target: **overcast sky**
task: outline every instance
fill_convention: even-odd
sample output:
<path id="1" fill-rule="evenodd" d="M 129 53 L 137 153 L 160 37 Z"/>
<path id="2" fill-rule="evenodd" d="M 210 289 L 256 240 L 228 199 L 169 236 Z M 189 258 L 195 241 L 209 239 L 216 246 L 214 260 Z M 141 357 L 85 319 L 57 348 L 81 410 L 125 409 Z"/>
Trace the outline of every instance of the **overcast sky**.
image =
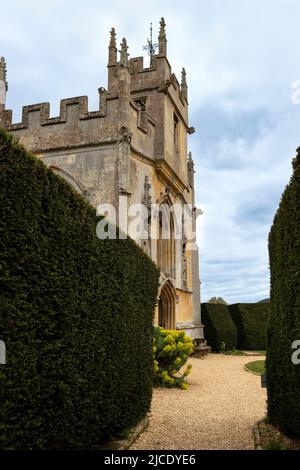
<path id="1" fill-rule="evenodd" d="M 142 46 L 146 44 L 150 21 L 156 37 L 160 18 L 164 16 L 167 24 L 168 56 L 174 72 L 179 79 L 182 66 L 186 67 L 189 89 L 190 125 L 195 127 L 197 132 L 189 137 L 189 146 L 196 164 L 196 177 L 197 205 L 205 211 L 198 222 L 201 257 L 202 302 L 213 296 L 221 296 L 229 302 L 254 302 L 269 296 L 269 279 L 267 237 L 281 194 L 291 175 L 291 161 L 300 142 L 300 106 L 292 103 L 292 84 L 300 78 L 300 55 L 299 36 L 300 0 L 224 0 L 162 1 L 36 0 L 0 0 L 0 54 L 7 58 L 9 90 L 7 105 L 14 111 L 14 123 L 20 119 L 21 106 L 46 101 L 51 102 L 51 115 L 58 115 L 59 99 L 88 94 L 91 109 L 97 109 L 97 87 L 106 85 L 107 48 L 110 28 L 115 25 L 119 44 L 123 35 L 127 38 L 131 57 L 142 55 Z"/>

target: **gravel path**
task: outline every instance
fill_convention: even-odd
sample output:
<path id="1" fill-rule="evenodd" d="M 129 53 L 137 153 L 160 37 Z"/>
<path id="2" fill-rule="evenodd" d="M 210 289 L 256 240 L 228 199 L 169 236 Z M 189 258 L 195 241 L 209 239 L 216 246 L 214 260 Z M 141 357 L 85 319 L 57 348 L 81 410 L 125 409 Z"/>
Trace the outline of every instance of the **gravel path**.
<path id="1" fill-rule="evenodd" d="M 150 423 L 148 428 L 137 440 L 130 449 L 168 450 L 180 449 L 253 449 L 252 425 L 266 414 L 266 391 L 260 386 L 260 377 L 243 370 L 243 365 L 252 360 L 257 360 L 257 357 L 234 356 L 217 354 L 211 354 L 203 360 L 199 358 L 191 358 L 192 372 L 189 377 L 190 387 L 187 391 L 176 389 L 154 389 Z"/>

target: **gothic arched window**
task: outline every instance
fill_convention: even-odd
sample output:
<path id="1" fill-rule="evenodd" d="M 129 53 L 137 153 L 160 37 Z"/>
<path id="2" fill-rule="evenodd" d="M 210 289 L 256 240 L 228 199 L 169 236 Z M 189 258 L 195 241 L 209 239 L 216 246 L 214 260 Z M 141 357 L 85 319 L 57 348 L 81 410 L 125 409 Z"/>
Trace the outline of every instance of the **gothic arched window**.
<path id="1" fill-rule="evenodd" d="M 159 224 L 157 258 L 157 262 L 161 270 L 165 275 L 167 277 L 175 278 L 176 274 L 175 250 L 174 227 L 174 216 L 167 200 L 160 205 L 159 210 Z"/>

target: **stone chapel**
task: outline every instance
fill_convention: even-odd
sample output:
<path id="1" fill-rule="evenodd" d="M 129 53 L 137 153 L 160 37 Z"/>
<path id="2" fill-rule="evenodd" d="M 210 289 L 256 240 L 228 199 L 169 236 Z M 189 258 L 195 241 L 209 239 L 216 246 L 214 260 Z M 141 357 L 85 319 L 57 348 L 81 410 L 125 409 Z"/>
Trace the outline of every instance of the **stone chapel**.
<path id="1" fill-rule="evenodd" d="M 154 203 L 161 209 L 156 220 L 150 220 L 150 224 L 157 225 L 158 238 L 153 240 L 150 236 L 136 241 L 159 266 L 161 272 L 158 302 L 155 314 L 155 323 L 169 329 L 183 329 L 193 338 L 203 342 L 203 326 L 201 322 L 200 287 L 198 249 L 191 249 L 191 241 L 186 239 L 185 234 L 179 239 L 174 236 L 175 224 L 171 210 L 169 220 L 170 236 L 166 239 L 161 236 L 162 226 L 161 215 L 166 207 L 171 207 L 175 204 L 182 206 L 189 204 L 192 208 L 194 229 L 197 212 L 195 205 L 194 164 L 187 146 L 187 137 L 195 131 L 188 123 L 188 91 L 185 68 L 182 69 L 180 84 L 172 71 L 167 56 L 167 43 L 164 18 L 160 22 L 157 50 L 150 47 L 150 67 L 144 67 L 143 57 L 129 58 L 127 42 L 123 37 L 118 55 L 115 29 L 111 28 L 108 52 L 108 79 L 107 88 L 99 87 L 99 110 L 89 112 L 87 96 L 75 97 L 61 100 L 59 117 L 50 117 L 50 106 L 47 102 L 22 107 L 22 123 L 12 123 L 12 112 L 6 108 L 7 78 L 5 59 L 1 57 L 0 68 L 0 125 L 20 139 L 21 143 L 68 183 L 94 206 L 110 203 L 118 210 L 121 200 L 128 205 L 142 203 L 149 208 Z"/>

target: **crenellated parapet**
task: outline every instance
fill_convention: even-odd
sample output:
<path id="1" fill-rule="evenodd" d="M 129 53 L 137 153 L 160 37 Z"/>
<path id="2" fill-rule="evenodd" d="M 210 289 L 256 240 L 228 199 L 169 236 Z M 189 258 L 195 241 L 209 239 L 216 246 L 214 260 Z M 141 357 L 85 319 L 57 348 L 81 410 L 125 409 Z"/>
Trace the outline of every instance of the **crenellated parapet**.
<path id="1" fill-rule="evenodd" d="M 150 134 L 152 141 L 154 137 L 155 120 L 135 101 L 128 96 L 115 92 L 109 93 L 102 86 L 99 90 L 99 108 L 95 111 L 88 111 L 88 96 L 82 96 L 60 100 L 60 114 L 55 117 L 50 117 L 51 108 L 48 102 L 35 104 L 23 107 L 21 122 L 13 123 L 11 110 L 5 110 L 1 111 L 1 125 L 9 131 L 15 134 L 28 149 L 36 153 L 42 153 L 49 150 L 54 150 L 108 144 L 108 145 L 120 143 L 120 128 L 127 128 L 136 129 L 135 136 L 140 131 L 145 137 Z M 149 134 L 149 127 L 152 128 Z"/>
<path id="2" fill-rule="evenodd" d="M 24 106 L 22 109 L 22 120 L 18 123 L 12 123 L 12 113 L 7 110 L 7 123 L 6 121 L 7 130 L 11 131 L 23 129 L 28 129 L 33 122 L 35 127 L 38 125 L 45 126 L 67 123 L 75 124 L 73 117 L 75 115 L 77 120 L 83 120 L 100 118 L 104 118 L 107 114 L 108 104 L 110 101 L 118 99 L 118 93 L 109 93 L 103 88 L 99 88 L 99 111 L 88 111 L 88 97 L 86 96 L 68 98 L 60 100 L 60 114 L 56 117 L 50 117 L 50 105 L 48 102 Z M 73 114 L 69 114 L 68 111 L 69 107 L 76 107 L 77 111 Z M 31 121 L 30 116 L 34 113 L 35 115 L 35 119 Z"/>
<path id="3" fill-rule="evenodd" d="M 182 69 L 180 84 L 173 72 L 167 58 L 166 24 L 162 17 L 160 24 L 158 43 L 153 45 L 151 36 L 151 48 L 150 66 L 146 65 L 143 57 L 130 57 L 127 40 L 117 41 L 115 28 L 111 28 L 108 49 L 108 82 L 107 91 L 104 87 L 99 88 L 99 105 L 97 111 L 88 111 L 88 96 L 80 96 L 61 100 L 59 116 L 51 117 L 50 104 L 46 102 L 23 107 L 21 122 L 13 123 L 12 112 L 6 109 L 4 103 L 0 109 L 0 124 L 21 139 L 28 149 L 38 153 L 66 148 L 118 143 L 120 128 L 129 128 L 133 134 L 131 146 L 136 152 L 158 160 L 166 159 L 180 171 L 178 153 L 182 156 L 186 155 L 186 134 L 194 132 L 194 128 L 188 125 L 187 83 L 185 69 Z M 7 88 L 5 60 L 1 59 L 0 79 L 2 79 L 2 87 L 6 93 Z M 119 42 L 121 48 L 116 48 Z"/>
<path id="4" fill-rule="evenodd" d="M 140 57 L 135 57 L 130 59 L 129 64 L 129 69 L 131 74 L 142 73 L 148 72 L 150 70 L 155 70 L 155 67 L 148 68 L 144 67 L 144 57 L 142 56 L 138 56 Z"/>
<path id="5" fill-rule="evenodd" d="M 118 93 L 109 93 L 103 88 L 99 88 L 99 106 L 97 111 L 89 111 L 88 106 L 88 96 L 82 96 L 60 100 L 60 111 L 58 117 L 50 117 L 50 104 L 46 102 L 22 107 L 22 121 L 17 123 L 12 123 L 12 113 L 5 110 L 5 118 L 4 127 L 9 131 L 15 134 L 28 149 L 34 152 L 40 152 L 62 148 L 78 147 L 98 144 L 102 142 L 110 142 L 117 141 L 118 135 Z"/>

